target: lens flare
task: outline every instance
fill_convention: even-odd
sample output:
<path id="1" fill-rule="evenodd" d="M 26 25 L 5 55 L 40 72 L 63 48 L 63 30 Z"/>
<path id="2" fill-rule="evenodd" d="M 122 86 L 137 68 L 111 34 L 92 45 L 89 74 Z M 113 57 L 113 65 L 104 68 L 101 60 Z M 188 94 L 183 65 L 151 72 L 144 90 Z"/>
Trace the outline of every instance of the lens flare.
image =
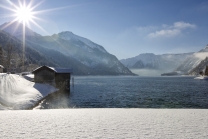
<path id="1" fill-rule="evenodd" d="M 18 9 L 16 13 L 16 15 L 19 21 L 22 22 L 27 22 L 31 20 L 32 20 L 33 16 L 33 14 L 30 8 L 26 7 L 22 7 Z"/>
<path id="2" fill-rule="evenodd" d="M 22 25 L 22 33 L 23 55 L 23 70 L 25 69 L 24 65 L 25 57 L 25 52 L 26 34 L 26 25 L 29 26 L 30 26 L 30 23 L 32 23 L 36 25 L 38 27 L 45 32 L 47 32 L 41 28 L 34 20 L 35 19 L 40 19 L 34 16 L 35 12 L 34 9 L 44 1 L 40 1 L 38 4 L 34 5 L 33 4 L 33 0 L 27 1 L 29 3 L 26 3 L 26 0 L 21 0 L 23 1 L 18 0 L 18 3 L 15 4 L 15 3 L 9 0 L 7 0 L 7 1 L 11 7 L 12 6 L 14 8 L 7 7 L 3 5 L 0 4 L 0 7 L 11 11 L 15 13 L 11 16 L 14 16 L 15 18 L 15 19 L 11 21 L 11 22 L 7 24 L 2 28 L 1 29 L 7 28 L 7 27 L 16 22 L 19 21 L 19 23 L 17 25 L 15 30 L 14 31 L 21 25 Z"/>
<path id="3" fill-rule="evenodd" d="M 39 18 L 35 15 L 39 14 L 43 14 L 42 13 L 54 11 L 72 7 L 77 5 L 66 6 L 62 7 L 58 7 L 51 9 L 46 9 L 39 11 L 35 11 L 36 6 L 37 7 L 45 1 L 43 0 L 39 0 L 35 5 L 34 0 L 19 0 L 15 1 L 15 2 L 10 0 L 6 0 L 6 3 L 10 4 L 8 5 L 10 6 L 6 6 L 1 3 L 0 4 L 0 8 L 3 8 L 12 12 L 14 13 L 6 16 L 8 17 L 12 17 L 11 16 L 15 17 L 12 21 L 6 24 L 4 25 L 6 26 L 1 27 L 0 30 L 3 30 L 14 23 L 18 23 L 13 32 L 15 32 L 21 24 L 22 28 L 22 32 L 23 56 L 23 71 L 24 69 L 25 48 L 26 34 L 26 26 L 30 27 L 30 23 L 31 23 L 40 29 L 47 34 L 50 34 L 42 28 L 35 20 L 44 20 Z"/>

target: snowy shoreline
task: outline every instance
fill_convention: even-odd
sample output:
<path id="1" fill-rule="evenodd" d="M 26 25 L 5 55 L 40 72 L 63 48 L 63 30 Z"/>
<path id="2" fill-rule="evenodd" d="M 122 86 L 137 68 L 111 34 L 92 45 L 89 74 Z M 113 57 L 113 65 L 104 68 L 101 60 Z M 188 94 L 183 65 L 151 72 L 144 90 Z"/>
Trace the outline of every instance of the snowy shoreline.
<path id="1" fill-rule="evenodd" d="M 50 94 L 55 92 L 59 90 L 52 86 L 47 84 L 43 84 L 31 82 L 27 80 L 21 76 L 13 74 L 0 74 L 0 104 L 1 104 L 3 108 L 0 107 L 0 109 L 21 109 L 21 110 L 30 108 L 35 106 L 41 100 Z"/>
<path id="2" fill-rule="evenodd" d="M 13 138 L 61 138 L 65 139 L 72 138 L 130 138 L 134 139 L 139 138 L 157 139 L 166 138 L 173 139 L 178 138 L 182 139 L 189 138 L 195 138 L 208 139 L 208 116 L 208 110 L 204 109 L 133 109 L 120 109 L 116 108 L 114 109 L 104 108 L 102 109 L 68 109 L 46 110 L 39 110 L 25 111 L 19 110 L 13 111 L 0 111 L 0 120 L 1 124 L 0 127 L 1 137 L 6 139 Z"/>
<path id="3" fill-rule="evenodd" d="M 198 76 L 193 79 L 205 80 L 208 80 L 208 76 Z"/>

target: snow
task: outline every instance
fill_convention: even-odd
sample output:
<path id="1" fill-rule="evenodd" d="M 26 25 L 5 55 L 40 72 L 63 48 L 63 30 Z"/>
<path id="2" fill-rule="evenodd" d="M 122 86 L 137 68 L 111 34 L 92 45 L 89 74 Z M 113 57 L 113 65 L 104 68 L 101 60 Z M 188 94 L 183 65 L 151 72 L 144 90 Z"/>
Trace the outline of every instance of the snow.
<path id="1" fill-rule="evenodd" d="M 207 80 L 208 80 L 208 76 L 198 76 L 200 77 L 195 77 L 194 79 Z"/>
<path id="2" fill-rule="evenodd" d="M 79 41 L 77 40 L 81 41 L 87 45 L 86 47 L 88 47 L 88 46 L 93 49 L 96 48 L 105 53 L 107 53 L 107 51 L 105 49 L 98 45 L 87 39 L 74 34 L 72 32 L 66 31 L 64 32 L 59 33 L 59 37 L 63 38 L 62 39 L 70 41 L 70 40 L 74 40 Z M 92 50 L 88 49 L 89 52 Z"/>
<path id="3" fill-rule="evenodd" d="M 199 59 L 202 60 L 204 60 L 207 56 L 208 58 L 208 52 L 196 52 L 198 53 L 194 53 L 194 56 Z"/>
<path id="4" fill-rule="evenodd" d="M 73 73 L 73 69 L 71 68 L 60 68 L 48 67 L 50 68 L 56 72 L 57 73 Z"/>
<path id="5" fill-rule="evenodd" d="M 29 74 L 27 75 L 22 76 L 29 81 L 34 81 L 34 74 Z"/>
<path id="6" fill-rule="evenodd" d="M 191 53 L 173 54 L 168 54 L 156 55 L 152 53 L 144 53 L 134 57 L 120 60 L 122 64 L 123 64 L 127 67 L 132 68 L 130 69 L 135 68 L 134 66 L 137 62 L 141 62 L 139 63 L 144 64 L 144 67 L 141 67 L 139 68 L 150 69 L 150 65 L 152 69 L 162 69 L 166 71 L 164 72 L 168 72 L 172 71 L 182 63 L 183 63 L 185 59 L 191 55 L 193 54 Z"/>
<path id="7" fill-rule="evenodd" d="M 46 84 L 42 84 L 31 82 L 27 80 L 21 76 L 12 74 L 0 74 L 0 104 L 2 104 L 8 107 L 10 108 L 8 109 L 25 109 L 29 108 L 33 106 L 40 100 L 44 97 L 53 92 L 57 91 L 58 89 L 50 85 Z"/>
<path id="8" fill-rule="evenodd" d="M 0 67 L 0 68 L 4 68 L 1 64 Z"/>
<path id="9" fill-rule="evenodd" d="M 0 111 L 0 128 L 1 138 L 7 139 L 14 138 L 30 138 L 35 139 L 42 138 L 46 139 L 57 138 L 67 139 L 72 138 L 96 138 L 103 139 L 110 138 L 119 139 L 123 138 L 134 139 L 140 138 L 151 139 L 185 139 L 189 138 L 202 139 L 208 139 L 208 110 L 202 109 L 59 109 L 57 110 L 45 110 L 17 111 Z"/>
<path id="10" fill-rule="evenodd" d="M 44 65 L 45 66 L 41 66 L 32 71 L 32 73 L 37 70 L 38 70 L 43 67 L 46 67 L 52 70 L 57 73 L 73 73 L 73 69 L 71 68 L 61 68 L 51 67 Z"/>

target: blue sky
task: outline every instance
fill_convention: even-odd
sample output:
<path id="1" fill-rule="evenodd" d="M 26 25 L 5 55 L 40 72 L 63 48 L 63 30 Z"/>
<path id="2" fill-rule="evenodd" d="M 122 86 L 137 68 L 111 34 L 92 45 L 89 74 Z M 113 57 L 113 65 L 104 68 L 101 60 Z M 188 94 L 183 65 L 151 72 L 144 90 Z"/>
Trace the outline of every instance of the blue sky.
<path id="1" fill-rule="evenodd" d="M 44 0 L 41 4 L 34 9 L 34 11 L 40 11 L 45 10 L 47 11 L 34 15 L 42 20 L 34 20 L 46 31 L 43 31 L 31 24 L 31 29 L 42 35 L 50 35 L 64 31 L 71 31 L 75 34 L 87 38 L 96 43 L 101 45 L 110 53 L 116 55 L 120 59 L 133 57 L 142 53 L 153 53 L 157 54 L 170 53 L 180 53 L 198 51 L 203 48 L 208 44 L 208 0 Z M 12 12 L 1 7 L 2 5 L 9 6 L 8 2 L 4 1 L 3 3 L 1 0 L 0 13 L 0 24 L 10 21 L 15 17 L 6 17 L 12 13 Z M 36 4 L 40 2 L 38 0 L 33 2 Z M 48 10 L 50 9 L 57 9 L 55 10 Z"/>

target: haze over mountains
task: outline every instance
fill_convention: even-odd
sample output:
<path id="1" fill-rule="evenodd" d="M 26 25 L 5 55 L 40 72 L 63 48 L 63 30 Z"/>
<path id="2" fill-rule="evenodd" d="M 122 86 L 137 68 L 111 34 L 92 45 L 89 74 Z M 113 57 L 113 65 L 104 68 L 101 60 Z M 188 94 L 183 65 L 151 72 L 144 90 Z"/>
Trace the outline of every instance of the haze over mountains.
<path id="1" fill-rule="evenodd" d="M 145 53 L 131 58 L 125 59 L 120 60 L 123 64 L 134 72 L 139 74 L 152 75 L 160 75 L 163 73 L 169 72 L 173 71 L 184 62 L 184 60 L 193 54 L 193 53 L 172 54 L 168 54 L 156 55 L 152 53 Z"/>
<path id="2" fill-rule="evenodd" d="M 156 55 L 152 53 L 149 53 L 141 54 L 137 56 L 130 58 L 120 60 L 124 65 L 136 73 L 140 73 L 145 70 L 148 71 L 147 76 L 148 74 L 152 75 L 151 72 L 155 72 L 158 76 L 159 75 L 166 72 L 176 72 L 180 74 L 198 75 L 200 71 L 204 71 L 206 66 L 207 65 L 208 65 L 207 61 L 208 53 L 208 44 L 206 47 L 198 52 L 192 53 L 172 54 L 168 54 Z"/>
<path id="3" fill-rule="evenodd" d="M 159 75 L 163 73 L 170 72 L 178 72 L 184 74 L 198 75 L 199 70 L 204 70 L 206 65 L 206 57 L 208 57 L 208 46 L 198 52 L 192 53 L 168 54 L 156 55 L 152 53 L 145 53 L 131 58 L 123 59 L 119 61 L 115 56 L 107 52 L 105 48 L 83 37 L 81 37 L 69 31 L 64 31 L 57 34 L 53 34 L 52 36 L 42 36 L 34 31 L 26 27 L 25 31 L 26 33 L 26 49 L 25 53 L 26 57 L 25 62 L 27 66 L 32 64 L 38 66 L 43 65 L 47 65 L 57 67 L 70 68 L 74 68 L 74 75 L 134 75 L 131 71 L 135 73 L 141 75 L 145 73 L 139 72 L 144 70 L 146 75 Z M 16 52 L 20 54 L 22 53 L 22 25 L 17 26 L 20 23 L 6 23 L 0 26 L 3 31 L 0 32 L 1 37 L 0 42 L 3 46 L 3 49 L 6 49 L 6 44 L 10 42 L 16 46 L 18 51 Z"/>
<path id="4" fill-rule="evenodd" d="M 115 56 L 109 53 L 101 46 L 85 38 L 76 35 L 71 32 L 67 31 L 52 35 L 53 36 L 42 36 L 38 34 L 30 29 L 26 27 L 25 31 L 26 33 L 26 48 L 32 49 L 36 53 L 37 53 L 43 57 L 42 63 L 39 62 L 33 63 L 38 65 L 42 64 L 46 64 L 50 66 L 53 66 L 67 68 L 73 68 L 76 75 L 134 75 L 131 71 L 122 64 L 120 62 Z M 1 24 L 0 28 L 11 35 L 10 38 L 15 37 L 21 41 L 15 43 L 21 43 L 22 37 L 22 25 L 17 26 L 18 23 L 9 24 L 11 23 L 6 23 L 2 25 Z M 26 59 L 32 58 L 36 59 L 38 57 L 37 54 L 29 53 L 26 57 Z M 6 33 L 1 32 L 1 36 Z M 28 53 L 27 51 L 26 49 L 26 53 Z"/>
<path id="5" fill-rule="evenodd" d="M 168 72 L 168 70 L 172 70 L 176 67 L 180 65 L 184 60 L 185 59 L 189 56 L 193 54 L 193 53 L 175 54 L 170 54 L 156 55 L 152 53 L 144 53 L 132 58 L 124 59 L 120 60 L 124 65 L 131 69 L 156 69 L 161 70 L 166 69 Z"/>

